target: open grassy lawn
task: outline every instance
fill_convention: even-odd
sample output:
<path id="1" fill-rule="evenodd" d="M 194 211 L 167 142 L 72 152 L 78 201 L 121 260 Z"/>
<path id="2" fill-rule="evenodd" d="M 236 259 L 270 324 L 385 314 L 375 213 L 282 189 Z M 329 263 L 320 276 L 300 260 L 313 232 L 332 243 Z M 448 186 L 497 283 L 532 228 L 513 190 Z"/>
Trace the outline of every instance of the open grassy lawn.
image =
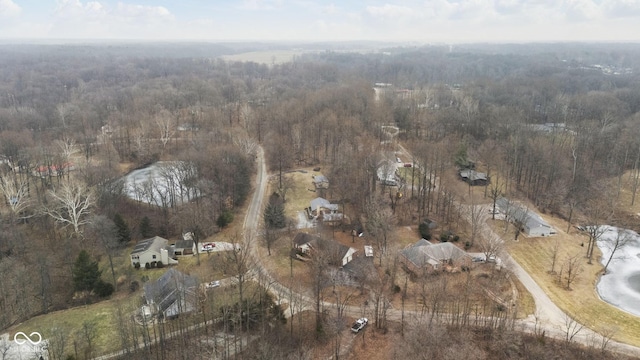
<path id="1" fill-rule="evenodd" d="M 72 349 L 75 341 L 78 345 L 79 354 L 84 346 L 83 329 L 83 324 L 92 324 L 95 328 L 95 339 L 94 354 L 106 353 L 121 346 L 115 319 L 116 310 L 119 305 L 124 309 L 135 308 L 141 304 L 141 298 L 137 296 L 125 297 L 120 297 L 85 306 L 77 307 L 34 317 L 10 330 L 11 336 L 20 330 L 28 334 L 36 330 L 46 339 L 54 338 L 54 332 L 63 332 L 67 334 L 67 349 Z"/>
<path id="2" fill-rule="evenodd" d="M 600 252 L 597 246 L 594 252 L 593 264 L 588 264 L 585 257 L 587 237 L 573 228 L 569 235 L 565 232 L 567 225 L 563 220 L 542 216 L 558 230 L 558 235 L 544 238 L 531 238 L 521 237 L 519 242 L 507 241 L 508 250 L 514 258 L 535 280 L 558 306 L 581 323 L 596 331 L 601 331 L 605 329 L 616 329 L 615 339 L 633 345 L 640 346 L 640 318 L 629 314 L 616 308 L 601 300 L 595 289 L 596 284 L 603 267 L 599 263 Z M 557 277 L 566 259 L 577 254 L 581 257 L 582 270 L 575 282 L 571 284 L 571 290 L 566 290 L 566 284 L 558 284 Z M 555 270 L 556 274 L 550 274 L 552 253 L 557 240 L 559 248 Z M 496 221 L 494 228 L 500 233 L 504 230 L 503 222 Z M 508 233 L 513 235 L 513 230 L 509 228 Z M 510 238 L 510 234 L 504 238 Z"/>
<path id="3" fill-rule="evenodd" d="M 323 173 L 313 171 L 311 167 L 309 168 L 302 168 L 296 171 L 283 174 L 283 176 L 290 180 L 293 184 L 292 188 L 286 193 L 285 213 L 286 217 L 292 219 L 297 219 L 297 213 L 310 206 L 310 201 L 321 195 L 316 191 L 312 181 L 314 175 L 320 175 Z M 270 177 L 266 195 L 268 196 L 273 193 L 278 186 L 279 178 L 277 174 Z"/>

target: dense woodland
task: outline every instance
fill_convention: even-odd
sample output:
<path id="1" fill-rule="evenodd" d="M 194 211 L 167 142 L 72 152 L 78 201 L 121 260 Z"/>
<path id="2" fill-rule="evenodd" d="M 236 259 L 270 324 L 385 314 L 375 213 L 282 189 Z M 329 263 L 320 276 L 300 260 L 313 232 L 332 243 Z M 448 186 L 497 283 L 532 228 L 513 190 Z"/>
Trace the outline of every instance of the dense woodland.
<path id="1" fill-rule="evenodd" d="M 387 250 L 392 225 L 416 225 L 428 216 L 447 223 L 461 221 L 453 208 L 454 198 L 446 183 L 436 183 L 444 172 L 471 159 L 495 181 L 487 191 L 527 199 L 539 209 L 568 219 L 579 217 L 637 228 L 618 208 L 622 176 L 633 177 L 633 203 L 640 176 L 640 46 L 617 44 L 443 46 L 389 48 L 364 54 L 341 51 L 308 52 L 287 63 L 266 65 L 249 62 L 225 62 L 216 56 L 243 51 L 243 47 L 189 44 L 174 48 L 155 45 L 116 46 L 96 45 L 1 45 L 0 50 L 0 185 L 5 201 L 1 211 L 0 262 L 0 328 L 6 328 L 34 316 L 96 300 L 77 296 L 73 268 L 83 249 L 95 260 L 116 257 L 129 241 L 155 235 L 174 236 L 190 231 L 202 238 L 215 234 L 231 220 L 228 216 L 242 209 L 250 195 L 258 145 L 264 147 L 270 170 L 280 174 L 297 167 L 323 164 L 332 183 L 332 197 L 341 201 L 349 218 L 362 223 L 373 234 L 382 253 Z M 199 196 L 183 206 L 168 202 L 157 205 L 139 204 L 125 197 L 121 175 L 159 160 L 180 160 L 193 165 L 183 176 L 184 182 L 198 189 Z M 402 202 L 377 183 L 376 170 L 388 149 L 382 125 L 396 125 L 400 130 L 398 137 L 416 158 L 406 160 L 425 170 L 413 182 Z M 289 349 L 300 338 L 288 338 L 286 327 L 272 336 L 283 338 L 246 356 L 264 359 L 268 353 L 305 359 L 306 354 L 266 348 L 277 344 Z M 504 343 L 504 348 L 467 349 L 478 354 L 503 354 L 497 358 L 546 358 L 543 350 L 519 351 Z M 120 293 L 127 294 L 133 274 L 118 280 L 112 269 L 101 276 Z M 413 357 L 420 342 L 442 343 L 438 339 L 412 338 L 405 340 L 413 345 L 398 349 L 398 358 Z M 373 83 L 393 84 L 377 97 Z M 529 349 L 526 340 L 520 340 L 520 349 Z M 452 344 L 451 353 L 466 349 Z M 541 124 L 557 124 L 541 130 Z"/>

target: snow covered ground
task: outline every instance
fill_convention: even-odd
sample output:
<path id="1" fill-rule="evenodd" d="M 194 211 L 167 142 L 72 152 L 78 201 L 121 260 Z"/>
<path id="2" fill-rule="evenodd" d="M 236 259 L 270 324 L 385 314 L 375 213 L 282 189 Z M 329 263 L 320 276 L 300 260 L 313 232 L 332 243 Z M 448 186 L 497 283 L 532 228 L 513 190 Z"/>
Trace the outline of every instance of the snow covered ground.
<path id="1" fill-rule="evenodd" d="M 605 301 L 619 308 L 640 317 L 640 235 L 633 231 L 604 225 L 606 230 L 597 243 L 603 254 L 601 262 L 604 266 L 610 257 L 612 245 L 618 235 L 619 231 L 621 235 L 630 236 L 629 242 L 615 253 L 614 257 L 609 265 L 607 274 L 602 276 L 597 285 L 597 290 L 601 298 Z"/>
<path id="2" fill-rule="evenodd" d="M 159 206 L 170 207 L 184 203 L 198 196 L 198 191 L 196 188 L 184 185 L 189 182 L 194 183 L 193 179 L 197 176 L 195 169 L 187 163 L 178 161 L 161 161 L 153 164 L 145 168 L 135 170 L 125 176 L 124 188 L 125 194 L 131 199 Z"/>

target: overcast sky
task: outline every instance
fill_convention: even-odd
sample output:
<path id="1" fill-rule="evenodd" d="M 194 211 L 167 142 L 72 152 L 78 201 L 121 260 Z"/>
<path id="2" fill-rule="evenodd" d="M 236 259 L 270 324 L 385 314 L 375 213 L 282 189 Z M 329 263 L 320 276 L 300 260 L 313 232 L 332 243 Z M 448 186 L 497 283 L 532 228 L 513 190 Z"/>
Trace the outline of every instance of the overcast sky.
<path id="1" fill-rule="evenodd" d="M 183 40 L 365 40 L 442 42 L 606 41 L 640 41 L 640 0 L 443 0 L 401 1 L 341 0 L 337 1 L 305 0 L 111 0 L 86 1 L 76 0 L 0 0 L 0 39 L 88 39 Z"/>

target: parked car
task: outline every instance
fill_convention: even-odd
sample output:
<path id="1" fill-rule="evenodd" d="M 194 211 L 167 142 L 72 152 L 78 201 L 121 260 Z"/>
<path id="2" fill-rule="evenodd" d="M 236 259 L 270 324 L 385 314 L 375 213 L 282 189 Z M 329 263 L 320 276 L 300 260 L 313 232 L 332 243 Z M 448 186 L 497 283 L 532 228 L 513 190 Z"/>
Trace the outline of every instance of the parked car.
<path id="1" fill-rule="evenodd" d="M 368 321 L 368 319 L 366 318 L 361 318 L 357 320 L 356 321 L 351 327 L 352 332 L 357 333 L 361 330 L 367 325 Z"/>
<path id="2" fill-rule="evenodd" d="M 484 257 L 478 256 L 472 258 L 472 262 L 483 262 L 485 261 Z"/>
<path id="3" fill-rule="evenodd" d="M 215 280 L 217 281 L 213 281 L 207 284 L 206 287 L 208 289 L 216 288 L 221 286 L 221 284 L 219 280 Z"/>
<path id="4" fill-rule="evenodd" d="M 215 243 L 206 243 L 208 244 L 204 244 L 202 248 L 204 252 L 205 251 L 210 251 L 214 249 L 215 247 Z"/>

